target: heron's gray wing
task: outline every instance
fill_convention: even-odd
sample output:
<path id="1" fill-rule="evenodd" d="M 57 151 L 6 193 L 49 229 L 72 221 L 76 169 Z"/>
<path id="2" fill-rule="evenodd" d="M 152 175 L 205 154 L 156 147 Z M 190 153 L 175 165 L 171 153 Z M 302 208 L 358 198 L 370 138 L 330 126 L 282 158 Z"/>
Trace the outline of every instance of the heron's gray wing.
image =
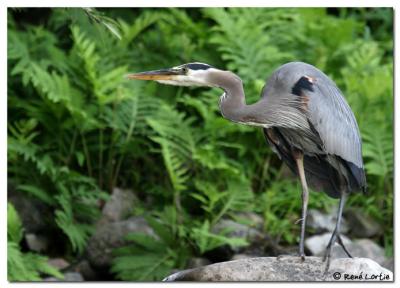
<path id="1" fill-rule="evenodd" d="M 265 131 L 268 142 L 273 145 L 277 153 L 290 167 L 289 155 L 283 155 L 285 146 L 296 147 L 304 152 L 306 176 L 309 175 L 323 183 L 325 192 L 330 191 L 338 192 L 338 185 L 343 186 L 343 176 L 348 184 L 347 192 L 365 188 L 365 179 L 361 151 L 361 142 L 358 127 L 353 113 L 334 82 L 321 71 L 315 67 L 306 63 L 298 62 L 292 62 L 283 65 L 277 69 L 269 79 L 262 93 L 262 99 L 269 108 L 267 117 L 273 125 L 265 128 L 276 127 L 269 134 Z M 280 141 L 274 141 L 273 135 L 280 135 Z M 284 145 L 285 141 L 289 145 Z"/>
<path id="2" fill-rule="evenodd" d="M 361 146 L 361 139 L 357 123 L 353 113 L 339 89 L 332 80 L 323 74 L 320 78 L 308 78 L 312 83 L 312 90 L 306 92 L 308 99 L 307 116 L 310 122 L 322 141 L 327 154 L 337 156 L 346 161 L 347 166 L 357 181 L 360 188 L 364 188 L 366 182 L 364 173 Z"/>
<path id="3" fill-rule="evenodd" d="M 300 112 L 306 112 L 308 120 L 316 131 L 323 142 L 326 152 L 330 154 L 339 156 L 343 159 L 352 163 L 361 169 L 363 166 L 361 151 L 361 142 L 358 127 L 353 113 L 343 96 L 341 92 L 333 81 L 321 71 L 315 67 L 306 63 L 298 62 L 292 62 L 281 66 L 274 73 L 269 81 L 267 86 L 263 92 L 263 97 L 269 97 L 270 101 L 282 100 L 282 91 L 286 91 L 291 93 L 299 103 Z M 304 115 L 297 115 L 300 118 Z"/>
<path id="4" fill-rule="evenodd" d="M 313 83 L 313 91 L 307 91 L 308 97 L 308 117 L 315 130 L 317 131 L 323 143 L 327 153 L 340 156 L 343 159 L 351 162 L 360 168 L 363 168 L 363 164 L 361 150 L 361 143 L 359 131 L 357 123 L 353 113 L 351 109 L 345 100 L 341 92 L 332 81 L 320 78 Z"/>

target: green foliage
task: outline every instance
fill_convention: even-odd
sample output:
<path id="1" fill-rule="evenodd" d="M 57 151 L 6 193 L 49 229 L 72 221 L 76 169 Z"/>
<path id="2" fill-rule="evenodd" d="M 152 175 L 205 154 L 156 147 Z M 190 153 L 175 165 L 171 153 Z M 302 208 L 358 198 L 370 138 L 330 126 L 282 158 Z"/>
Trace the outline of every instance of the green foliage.
<path id="1" fill-rule="evenodd" d="M 134 242 L 134 244 L 128 247 L 120 248 L 115 252 L 116 256 L 113 261 L 114 261 L 112 272 L 116 273 L 118 278 L 125 280 L 135 279 L 139 281 L 155 281 L 163 278 L 174 268 L 176 252 L 168 248 L 163 242 L 145 234 L 135 233 L 127 236 L 125 240 L 130 240 Z"/>
<path id="2" fill-rule="evenodd" d="M 157 212 L 145 219 L 156 234 L 152 236 L 140 233 L 132 233 L 126 236 L 126 240 L 132 243 L 127 246 L 120 248 L 114 250 L 115 257 L 113 261 L 112 272 L 116 273 L 117 277 L 122 280 L 128 280 L 135 279 L 145 281 L 163 279 L 174 268 L 183 268 L 190 254 L 189 246 L 187 245 L 187 241 L 183 241 L 186 233 L 183 225 L 178 225 L 176 208 L 172 206 L 166 206 L 163 211 Z"/>
<path id="3" fill-rule="evenodd" d="M 22 240 L 23 234 L 23 230 L 22 223 L 17 212 L 12 204 L 8 203 L 7 208 L 7 237 L 8 241 L 17 243 L 18 244 Z"/>
<path id="4" fill-rule="evenodd" d="M 158 135 L 151 138 L 161 146 L 161 153 L 174 191 L 178 192 L 186 189 L 185 183 L 188 181 L 189 177 L 190 164 L 193 152 L 196 146 L 196 141 L 192 132 L 191 128 L 194 118 L 185 118 L 185 115 L 176 111 L 171 107 L 167 105 L 163 105 L 156 116 L 153 118 L 148 119 L 149 125 Z"/>
<path id="5" fill-rule="evenodd" d="M 209 8 L 203 10 L 205 15 L 209 17 L 217 23 L 211 31 L 213 32 L 209 40 L 211 44 L 216 44 L 218 50 L 221 54 L 222 59 L 226 61 L 229 70 L 237 71 L 246 81 L 258 79 L 264 79 L 266 75 L 272 72 L 276 63 L 283 63 L 293 58 L 293 54 L 278 48 L 278 44 L 283 44 L 284 40 L 277 41 L 280 33 L 281 25 L 287 25 L 288 21 L 292 20 L 292 16 L 291 10 L 249 9 L 244 8 L 236 9 Z"/>
<path id="6" fill-rule="evenodd" d="M 140 281 L 160 280 L 167 276 L 173 268 L 183 268 L 188 256 L 190 255 L 189 248 L 184 242 L 180 242 L 183 231 L 177 231 L 180 227 L 177 226 L 176 217 L 176 209 L 170 206 L 166 206 L 164 211 L 153 216 L 145 218 L 155 232 L 157 236 L 151 236 L 140 233 L 132 233 L 126 236 L 126 240 L 132 243 L 130 245 L 120 248 L 114 250 L 115 256 L 113 263 L 112 270 L 120 280 L 127 280 L 136 279 Z"/>
<path id="7" fill-rule="evenodd" d="M 363 133 L 364 139 L 364 155 L 367 159 L 365 166 L 366 169 L 369 174 L 383 178 L 383 180 L 393 174 L 393 140 L 392 136 L 388 133 L 388 134 L 375 133 L 375 131 L 367 130 Z"/>
<path id="8" fill-rule="evenodd" d="M 47 264 L 48 258 L 34 253 L 23 253 L 19 245 L 23 237 L 23 229 L 21 221 L 15 209 L 12 204 L 8 203 L 7 210 L 7 259 L 8 281 L 41 281 L 41 274 L 50 275 L 62 279 L 63 275 L 55 268 Z"/>
<path id="9" fill-rule="evenodd" d="M 367 198 L 357 194 L 349 199 L 349 205 L 362 207 L 365 211 L 379 221 L 384 228 L 385 234 L 384 244 L 388 255 L 392 255 L 393 238 L 391 237 L 393 229 L 393 175 L 394 171 L 393 142 L 393 73 L 393 64 L 385 55 L 380 42 L 374 41 L 369 37 L 365 40 L 359 40 L 353 45 L 343 49 L 343 53 L 347 53 L 346 57 L 347 65 L 340 70 L 347 93 L 347 98 L 358 120 L 363 140 L 363 152 L 365 168 L 367 173 L 368 191 Z M 352 49 L 356 45 L 359 49 Z"/>
<path id="10" fill-rule="evenodd" d="M 393 14 L 391 9 L 260 8 L 148 9 L 87 9 L 53 9 L 37 23 L 24 17 L 24 11 L 10 10 L 8 16 L 8 177 L 19 191 L 42 202 L 55 211 L 49 225 L 64 236 L 66 257 L 75 257 L 84 251 L 100 209 L 100 204 L 115 187 L 129 188 L 137 193 L 140 206 L 131 213 L 144 215 L 155 232 L 152 236 L 135 233 L 127 237 L 128 245 L 116 251 L 112 269 L 117 278 L 124 280 L 159 280 L 175 269 L 185 268 L 190 257 L 199 256 L 222 245 L 241 246 L 249 244 L 244 239 L 229 237 L 229 230 L 215 232 L 214 226 L 223 218 L 236 218 L 237 212 L 254 211 L 264 216 L 265 232 L 275 237 L 281 245 L 296 244 L 299 227 L 295 223 L 301 212 L 299 185 L 283 176 L 282 163 L 267 146 L 259 129 L 232 123 L 221 117 L 218 106 L 220 90 L 173 87 L 150 83 L 127 81 L 123 76 L 129 71 L 142 71 L 173 66 L 187 62 L 201 61 L 222 69 L 230 69 L 242 77 L 249 104 L 257 100 L 267 77 L 278 67 L 287 61 L 306 61 L 325 71 L 338 84 L 356 115 L 362 135 L 364 159 L 369 190 L 369 195 L 354 194 L 347 205 L 360 207 L 380 223 L 386 232 L 379 240 L 390 255 L 393 249 L 393 99 Z M 309 208 L 329 210 L 338 204 L 323 193 L 311 193 Z M 22 230 L 14 225 L 9 231 L 14 243 L 8 248 L 15 264 L 23 257 L 18 245 Z M 26 10 L 38 16 L 42 12 Z"/>
<path id="11" fill-rule="evenodd" d="M 265 194 L 260 195 L 258 201 L 257 210 L 264 215 L 265 222 L 264 223 L 265 230 L 272 236 L 276 237 L 277 241 L 283 241 L 287 243 L 295 244 L 299 242 L 300 224 L 298 220 L 302 217 L 299 211 L 301 211 L 301 202 L 300 183 L 282 179 L 280 181 L 276 181 L 266 190 Z M 323 193 L 311 191 L 309 199 L 309 209 L 316 209 L 324 211 L 328 211 L 334 207 L 336 208 L 337 202 Z"/>
<path id="12" fill-rule="evenodd" d="M 192 235 L 193 239 L 198 247 L 200 253 L 204 253 L 213 249 L 227 244 L 233 247 L 241 246 L 245 246 L 249 243 L 245 239 L 241 238 L 224 236 L 233 231 L 226 229 L 218 233 L 220 234 L 215 234 L 210 232 L 210 223 L 206 220 L 201 227 L 197 227 L 192 229 Z"/>
<path id="13" fill-rule="evenodd" d="M 121 40 L 120 27 L 118 22 L 111 18 L 103 15 L 103 13 L 99 13 L 97 10 L 90 8 L 83 8 L 84 10 L 90 18 L 91 19 L 96 22 L 101 24 L 120 40 Z"/>

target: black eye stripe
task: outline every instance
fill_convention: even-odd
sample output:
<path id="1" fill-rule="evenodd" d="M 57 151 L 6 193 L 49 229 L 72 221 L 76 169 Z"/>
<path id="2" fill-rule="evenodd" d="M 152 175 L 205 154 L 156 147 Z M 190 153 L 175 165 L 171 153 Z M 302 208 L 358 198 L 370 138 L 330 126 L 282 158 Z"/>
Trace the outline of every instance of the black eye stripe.
<path id="1" fill-rule="evenodd" d="M 186 64 L 186 67 L 192 70 L 206 70 L 210 68 L 214 68 L 211 66 L 206 64 L 198 63 L 188 63 L 190 64 Z"/>

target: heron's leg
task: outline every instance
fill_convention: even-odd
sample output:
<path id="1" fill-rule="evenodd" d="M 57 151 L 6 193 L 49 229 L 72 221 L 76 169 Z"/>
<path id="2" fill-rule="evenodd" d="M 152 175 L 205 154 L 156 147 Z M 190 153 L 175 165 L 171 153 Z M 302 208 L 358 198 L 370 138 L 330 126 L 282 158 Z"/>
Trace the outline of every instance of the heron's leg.
<path id="1" fill-rule="evenodd" d="M 352 258 L 352 257 L 346 248 L 340 236 L 340 228 L 342 217 L 343 210 L 346 198 L 346 194 L 345 193 L 341 193 L 339 204 L 337 219 L 336 225 L 326 249 L 323 261 L 327 261 L 326 267 L 325 271 L 328 271 L 330 264 L 330 260 L 332 247 L 336 241 L 337 240 L 340 245 L 344 250 L 347 255 Z"/>
<path id="2" fill-rule="evenodd" d="M 344 244 L 340 235 L 340 233 L 337 234 L 337 239 L 339 244 L 342 248 L 349 258 L 353 258 L 352 256 L 347 249 Z"/>
<path id="3" fill-rule="evenodd" d="M 298 153 L 294 153 L 294 158 L 295 158 L 302 187 L 302 206 L 301 231 L 299 247 L 299 252 L 300 256 L 303 261 L 305 260 L 304 245 L 305 235 L 306 219 L 307 215 L 308 197 L 309 197 L 308 188 L 305 175 L 304 166 L 304 155 L 300 152 L 296 152 Z"/>

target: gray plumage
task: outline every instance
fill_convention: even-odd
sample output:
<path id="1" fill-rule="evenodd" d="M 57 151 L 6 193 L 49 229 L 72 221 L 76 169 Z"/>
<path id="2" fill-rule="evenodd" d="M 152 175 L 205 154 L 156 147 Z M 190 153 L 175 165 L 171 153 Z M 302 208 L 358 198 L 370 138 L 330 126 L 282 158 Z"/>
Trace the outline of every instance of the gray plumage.
<path id="1" fill-rule="evenodd" d="M 271 106 L 277 115 L 285 114 L 286 119 L 280 119 L 276 121 L 284 125 L 274 124 L 289 144 L 303 151 L 305 155 L 305 162 L 306 176 L 312 186 L 318 190 L 324 189 L 331 197 L 340 197 L 340 188 L 348 192 L 366 189 L 366 183 L 362 158 L 360 134 L 355 117 L 339 89 L 332 80 L 314 66 L 300 62 L 292 62 L 282 66 L 273 73 L 262 92 L 262 98 L 266 101 L 265 105 Z M 300 95 L 293 94 L 292 89 L 303 76 L 312 81 L 310 90 L 303 88 Z M 274 150 L 294 171 L 296 169 L 293 160 L 287 159 L 276 149 L 267 134 L 267 139 Z M 287 102 L 292 107 L 287 115 Z M 327 171 L 322 171 L 323 167 Z"/>
<path id="2" fill-rule="evenodd" d="M 337 198 L 340 194 L 360 190 L 365 190 L 366 183 L 361 151 L 361 141 L 358 127 L 355 117 L 339 89 L 332 80 L 321 71 L 313 66 L 302 62 L 292 62 L 279 67 L 268 80 L 262 92 L 260 101 L 251 105 L 245 105 L 244 94 L 238 79 L 232 80 L 218 79 L 218 82 L 224 84 L 225 93 L 220 100 L 220 108 L 223 116 L 235 122 L 263 127 L 266 138 L 271 147 L 290 168 L 296 173 L 297 168 L 291 150 L 296 149 L 304 153 L 305 170 L 307 180 L 311 186 L 317 190 L 324 190 L 329 196 Z"/>
<path id="3" fill-rule="evenodd" d="M 339 235 L 342 214 L 346 196 L 351 192 L 359 190 L 365 191 L 366 183 L 361 151 L 361 139 L 356 120 L 350 108 L 339 89 L 332 80 L 321 71 L 311 65 L 300 62 L 291 62 L 279 67 L 268 80 L 262 92 L 261 99 L 255 103 L 247 106 L 241 78 L 229 71 L 220 70 L 204 63 L 190 63 L 167 69 L 144 72 L 128 75 L 128 79 L 151 80 L 166 84 L 185 86 L 201 86 L 218 87 L 224 90 L 219 102 L 221 114 L 226 118 L 232 121 L 243 124 L 262 127 L 266 140 L 272 148 L 299 178 L 302 186 L 302 206 L 301 231 L 299 247 L 299 253 L 303 261 L 305 257 L 304 248 L 305 226 L 309 193 L 308 184 L 316 189 L 325 191 L 329 196 L 340 199 L 338 211 L 338 219 L 327 248 L 325 256 L 328 269 L 331 246 L 337 241 L 351 258 Z"/>
<path id="4" fill-rule="evenodd" d="M 314 127 L 323 142 L 325 150 L 328 154 L 337 155 L 347 161 L 354 163 L 358 168 L 363 168 L 360 136 L 358 126 L 355 117 L 336 84 L 321 71 L 314 67 L 308 64 L 300 62 L 294 62 L 283 65 L 275 71 L 263 92 L 262 97 L 266 99 L 281 98 L 283 93 L 288 93 L 284 97 L 299 99 L 299 95 L 295 95 L 290 92 L 292 88 L 300 78 L 306 76 L 314 79 L 312 85 L 314 91 L 301 91 L 309 98 L 308 105 L 308 111 L 296 113 L 296 117 L 306 117 Z M 303 129 L 310 130 L 310 127 L 302 127 Z M 300 122 L 305 124 L 305 121 Z"/>

